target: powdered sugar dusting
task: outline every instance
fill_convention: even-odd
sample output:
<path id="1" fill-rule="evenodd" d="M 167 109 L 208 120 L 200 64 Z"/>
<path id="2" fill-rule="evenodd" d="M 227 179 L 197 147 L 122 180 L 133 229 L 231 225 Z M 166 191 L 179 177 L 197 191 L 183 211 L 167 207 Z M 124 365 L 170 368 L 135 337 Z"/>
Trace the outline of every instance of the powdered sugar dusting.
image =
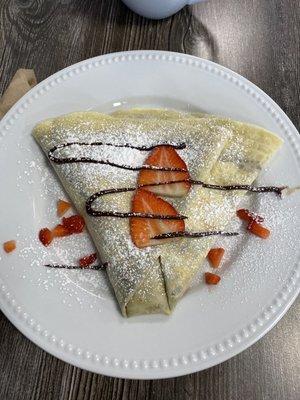
<path id="1" fill-rule="evenodd" d="M 288 198 L 283 200 L 273 194 L 262 195 L 248 194 L 239 207 L 248 209 L 257 213 L 265 218 L 264 224 L 271 232 L 271 237 L 267 240 L 263 240 L 248 232 L 246 228 L 246 223 L 233 216 L 231 223 L 227 226 L 227 230 L 240 232 L 240 236 L 233 238 L 219 237 L 213 242 L 212 247 L 224 247 L 225 255 L 220 268 L 213 271 L 207 260 L 196 276 L 192 284 L 191 295 L 194 295 L 196 289 L 202 287 L 201 299 L 205 300 L 205 296 L 213 291 L 220 308 L 224 309 L 237 299 L 242 303 L 257 303 L 258 298 L 254 293 L 261 293 L 267 282 L 271 287 L 274 280 L 278 286 L 286 279 L 287 271 L 283 270 L 279 273 L 274 274 L 274 264 L 281 260 L 284 251 L 285 262 L 293 263 L 294 255 L 297 248 L 297 243 L 288 239 L 291 235 L 291 226 L 283 222 L 290 220 L 291 215 L 298 215 L 298 207 L 292 206 L 293 200 Z M 203 274 L 206 270 L 221 275 L 221 282 L 217 288 L 207 287 L 203 282 Z M 220 290 L 220 285 L 224 286 L 224 290 Z M 251 296 L 246 296 L 245 293 L 251 293 Z M 230 296 L 224 295 L 230 291 Z"/>
<path id="2" fill-rule="evenodd" d="M 41 136 L 42 145 L 48 150 L 54 146 L 80 140 L 88 143 L 96 141 L 100 141 L 108 143 L 142 145 L 149 146 L 158 143 L 176 143 L 185 142 L 187 146 L 182 152 L 182 156 L 188 163 L 191 173 L 198 178 L 205 177 L 231 134 L 230 130 L 209 120 L 201 122 L 163 121 L 154 120 L 145 122 L 115 120 L 103 121 L 95 121 L 92 114 L 90 124 L 85 120 L 89 118 L 86 114 L 83 123 L 78 123 L 76 116 L 74 124 L 71 116 L 64 124 L 64 118 L 54 121 L 55 127 L 50 136 Z M 103 260 L 113 263 L 118 261 L 118 267 L 109 270 L 110 277 L 121 302 L 130 296 L 145 274 L 145 270 L 150 270 L 152 265 L 158 265 L 158 255 L 156 250 L 140 250 L 135 248 L 129 240 L 128 223 L 110 219 L 104 219 L 96 222 L 93 218 L 87 217 L 95 241 L 100 249 Z M 61 176 L 65 179 L 72 197 L 79 209 L 83 211 L 85 199 L 96 191 L 121 185 L 136 186 L 137 173 L 117 169 L 110 166 L 77 163 L 60 165 L 55 166 Z M 59 149 L 60 157 L 87 157 L 95 159 L 108 159 L 112 162 L 136 165 L 142 165 L 145 157 L 143 153 L 133 149 L 123 148 L 114 149 L 110 146 L 92 146 L 80 147 L 76 145 Z M 98 200 L 99 208 L 119 211 L 129 211 L 131 195 L 122 197 L 110 196 Z"/>
<path id="3" fill-rule="evenodd" d="M 70 118 L 70 126 L 66 125 L 63 121 L 57 120 L 55 134 L 46 138 L 41 137 L 42 145 L 47 149 L 62 143 L 77 141 L 91 142 L 98 141 L 120 144 L 129 144 L 149 146 L 163 141 L 171 143 L 186 142 L 187 148 L 179 152 L 187 163 L 192 176 L 199 179 L 208 179 L 211 168 L 225 168 L 224 177 L 226 183 L 226 168 L 237 166 L 239 173 L 249 177 L 249 170 L 256 171 L 251 160 L 247 160 L 248 154 L 241 137 L 237 137 L 228 150 L 219 155 L 233 133 L 229 123 L 219 123 L 217 119 L 205 119 L 201 124 L 192 120 L 185 124 L 180 121 L 160 121 L 156 120 L 140 123 L 136 121 L 121 121 L 110 120 L 95 126 L 94 121 L 74 124 Z M 99 220 L 88 217 L 88 222 L 103 259 L 118 267 L 108 271 L 121 305 L 133 294 L 146 272 L 150 278 L 157 279 L 155 272 L 159 254 L 168 252 L 173 247 L 167 244 L 159 248 L 138 249 L 132 244 L 128 229 L 128 221 L 106 218 Z M 81 164 L 68 164 L 55 167 L 67 182 L 68 187 L 73 188 L 78 208 L 84 210 L 84 200 L 96 191 L 119 186 L 132 186 L 136 184 L 137 173 L 101 165 Z M 181 213 L 188 212 L 189 218 L 187 225 L 190 229 L 197 230 L 197 225 L 215 228 L 213 221 L 223 220 L 227 222 L 232 216 L 232 212 L 239 201 L 239 193 L 235 192 L 220 197 L 221 201 L 217 204 L 218 195 L 216 191 L 206 191 L 210 195 L 201 204 L 201 213 L 198 204 L 191 207 L 193 196 L 198 188 L 193 188 L 187 199 L 174 200 L 175 205 Z M 126 165 L 139 166 L 143 164 L 146 154 L 130 148 L 116 149 L 110 146 L 100 146 L 92 149 L 88 146 L 84 147 L 74 146 L 60 150 L 60 157 L 92 157 Z M 120 197 L 110 196 L 97 200 L 95 206 L 101 209 L 129 212 L 131 193 Z M 178 247 L 174 242 L 177 254 L 183 257 L 192 250 L 186 241 L 182 241 Z M 195 239 L 193 243 L 193 251 L 201 253 L 211 241 Z M 151 283 L 148 287 L 143 287 L 144 298 L 148 297 Z M 174 273 L 167 265 L 165 270 L 167 277 Z M 93 291 L 90 283 L 86 282 L 89 291 Z M 216 176 L 221 177 L 219 170 L 215 169 Z M 218 167 L 214 167 L 215 161 L 219 158 Z M 226 240 L 234 244 L 234 239 L 230 238 Z M 82 271 L 76 271 L 79 275 Z"/>
<path id="4" fill-rule="evenodd" d="M 60 288 L 62 303 L 71 307 L 70 299 L 74 299 L 80 308 L 92 307 L 99 311 L 99 299 L 111 299 L 112 291 L 105 271 L 84 271 L 77 270 L 73 271 L 48 269 L 43 266 L 47 264 L 67 264 L 78 265 L 79 258 L 95 252 L 95 248 L 89 235 L 86 231 L 81 234 L 63 238 L 55 239 L 49 247 L 45 248 L 38 240 L 38 231 L 45 226 L 52 228 L 60 222 L 56 212 L 57 199 L 68 199 L 57 178 L 49 166 L 47 160 L 40 154 L 33 160 L 31 150 L 24 146 L 21 138 L 18 147 L 26 156 L 18 162 L 20 167 L 16 185 L 17 192 L 24 192 L 26 184 L 32 187 L 31 193 L 32 197 L 29 202 L 33 207 L 34 218 L 30 236 L 25 227 L 20 225 L 14 227 L 13 237 L 17 242 L 17 248 L 14 255 L 26 263 L 26 267 L 20 269 L 15 267 L 13 262 L 10 268 L 20 279 L 29 281 L 47 292 Z M 83 292 L 91 294 L 88 301 L 84 299 Z M 71 209 L 65 216 L 73 215 L 77 210 Z"/>

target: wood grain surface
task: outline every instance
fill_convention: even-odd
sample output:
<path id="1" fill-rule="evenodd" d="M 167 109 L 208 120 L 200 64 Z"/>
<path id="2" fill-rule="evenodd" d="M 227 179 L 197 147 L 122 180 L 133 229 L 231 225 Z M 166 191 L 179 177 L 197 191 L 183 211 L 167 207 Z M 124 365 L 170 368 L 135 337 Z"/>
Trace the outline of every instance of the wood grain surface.
<path id="1" fill-rule="evenodd" d="M 300 78 L 300 13 L 299 0 L 211 0 L 192 7 L 187 7 L 171 18 L 161 21 L 146 20 L 132 13 L 119 0 L 0 0 L 0 94 L 4 90 L 18 67 L 34 68 L 40 81 L 60 69 L 86 58 L 114 51 L 138 49 L 160 49 L 189 53 L 213 60 L 232 69 L 248 78 L 269 94 L 284 109 L 299 130 L 300 118 L 299 82 Z M 0 400 L 49 400 L 98 399 L 135 400 L 139 399 L 166 400 L 206 399 L 211 400 L 300 400 L 300 332 L 299 301 L 297 301 L 274 329 L 261 340 L 243 353 L 220 365 L 202 372 L 174 379 L 151 381 L 139 381 L 110 378 L 80 370 L 49 355 L 22 336 L 0 312 Z"/>

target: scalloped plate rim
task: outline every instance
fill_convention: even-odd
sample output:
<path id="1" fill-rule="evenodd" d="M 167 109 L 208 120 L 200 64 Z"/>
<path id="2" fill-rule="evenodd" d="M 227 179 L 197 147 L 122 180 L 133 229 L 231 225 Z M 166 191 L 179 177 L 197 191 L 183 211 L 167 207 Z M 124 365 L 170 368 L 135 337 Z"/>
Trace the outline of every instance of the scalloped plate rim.
<path id="1" fill-rule="evenodd" d="M 72 353 L 66 351 L 62 351 L 56 344 L 52 344 L 47 338 L 42 336 L 23 320 L 13 308 L 17 308 L 17 304 L 11 304 L 11 300 L 12 296 L 7 297 L 6 287 L 2 287 L 2 294 L 0 291 L 0 305 L 3 312 L 12 323 L 28 338 L 46 351 L 53 355 L 78 367 L 86 369 L 90 371 L 110 376 L 117 377 L 139 379 L 154 379 L 174 377 L 196 372 L 213 366 L 225 361 L 249 347 L 256 342 L 268 332 L 282 317 L 292 305 L 300 291 L 299 276 L 299 271 L 295 271 L 295 277 L 288 279 L 293 281 L 288 287 L 288 294 L 274 315 L 272 315 L 262 327 L 261 331 L 247 338 L 230 350 L 225 351 L 216 356 L 208 357 L 208 360 L 188 361 L 187 365 L 182 365 L 165 368 L 159 365 L 155 368 L 142 369 L 142 367 L 132 368 L 123 367 L 119 365 L 115 366 L 109 361 L 106 365 L 102 365 L 100 362 L 82 358 Z M 197 68 L 201 64 L 210 68 L 209 73 L 213 69 L 220 71 L 237 80 L 249 87 L 271 105 L 281 119 L 281 124 L 283 128 L 286 123 L 293 136 L 296 134 L 298 144 L 300 139 L 296 128 L 280 107 L 264 92 L 245 78 L 227 68 L 208 60 L 202 59 L 198 57 L 181 53 L 177 53 L 164 51 L 146 50 L 111 53 L 78 62 L 55 73 L 41 82 L 32 89 L 17 102 L 5 116 L 0 123 L 0 133 L 2 129 L 7 130 L 6 126 L 11 117 L 21 108 L 32 95 L 45 87 L 50 82 L 66 73 L 76 68 L 84 66 L 85 64 L 90 65 L 103 60 L 113 60 L 116 58 L 125 57 L 136 54 L 137 58 L 132 62 L 138 62 L 141 55 L 148 56 L 153 55 L 178 58 L 192 61 L 187 66 L 195 65 Z M 282 289 L 272 300 L 276 299 L 283 291 Z M 282 288 L 287 284 L 282 283 Z M 0 285 L 2 280 L 0 277 Z"/>

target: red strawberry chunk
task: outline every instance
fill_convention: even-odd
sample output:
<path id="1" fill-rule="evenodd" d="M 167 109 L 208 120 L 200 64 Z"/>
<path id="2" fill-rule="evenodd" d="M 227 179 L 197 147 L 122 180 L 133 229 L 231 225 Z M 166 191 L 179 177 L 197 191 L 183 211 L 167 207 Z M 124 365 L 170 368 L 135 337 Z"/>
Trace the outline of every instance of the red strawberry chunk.
<path id="1" fill-rule="evenodd" d="M 270 236 L 270 231 L 266 228 L 261 225 L 261 224 L 264 220 L 264 218 L 246 209 L 239 209 L 241 210 L 237 210 L 237 215 L 239 218 L 248 222 L 247 230 L 252 233 L 261 238 L 266 239 Z"/>
<path id="2" fill-rule="evenodd" d="M 4 251 L 7 253 L 9 253 L 15 250 L 16 248 L 16 242 L 15 240 L 11 240 L 9 241 L 8 241 L 4 243 L 3 244 Z"/>
<path id="3" fill-rule="evenodd" d="M 187 172 L 175 171 L 140 170 L 138 181 L 138 185 L 144 185 L 161 183 L 171 181 L 178 181 L 191 179 L 186 164 L 182 159 L 177 152 L 172 146 L 158 146 L 153 149 L 149 156 L 144 163 L 146 165 L 163 167 L 184 169 Z M 179 183 L 156 186 L 145 187 L 144 189 L 146 190 L 162 196 L 177 197 L 181 197 L 186 196 L 190 189 L 191 185 L 188 181 Z"/>
<path id="4" fill-rule="evenodd" d="M 71 205 L 69 202 L 59 199 L 57 203 L 57 214 L 60 218 L 61 217 L 70 209 Z"/>
<path id="5" fill-rule="evenodd" d="M 247 222 L 250 222 L 254 220 L 254 221 L 259 222 L 263 222 L 264 220 L 264 218 L 246 209 L 238 209 L 236 213 L 239 218 Z"/>
<path id="6" fill-rule="evenodd" d="M 210 263 L 213 268 L 217 268 L 219 267 L 225 251 L 223 248 L 214 248 L 210 250 L 207 256 L 208 259 Z"/>
<path id="7" fill-rule="evenodd" d="M 44 246 L 49 246 L 53 239 L 53 236 L 51 231 L 47 228 L 44 228 L 40 230 L 39 235 L 39 239 Z"/>
<path id="8" fill-rule="evenodd" d="M 221 279 L 219 275 L 208 272 L 206 272 L 205 275 L 205 280 L 206 284 L 210 284 L 215 285 L 219 283 Z"/>
<path id="9" fill-rule="evenodd" d="M 52 231 L 53 237 L 62 237 L 69 236 L 71 234 L 67 228 L 61 224 L 58 224 Z"/>
<path id="10" fill-rule="evenodd" d="M 63 227 L 67 229 L 67 230 L 70 234 L 77 233 L 81 233 L 83 230 L 85 226 L 85 222 L 82 216 L 78 215 L 74 215 L 72 216 L 67 218 L 63 218 L 62 221 L 62 223 Z"/>
<path id="11" fill-rule="evenodd" d="M 152 239 L 153 237 L 164 233 L 184 231 L 185 227 L 185 224 L 183 220 L 169 220 L 145 218 L 140 218 L 132 217 L 130 220 L 130 230 L 133 243 L 139 248 L 166 243 L 169 239 Z M 138 189 L 135 194 L 132 201 L 132 212 L 147 213 L 153 214 L 177 216 L 179 215 L 176 210 L 171 204 L 152 193 L 143 189 Z"/>
<path id="12" fill-rule="evenodd" d="M 97 254 L 95 253 L 82 257 L 79 261 L 79 265 L 82 267 L 86 267 L 90 265 L 95 262 L 97 258 Z"/>
<path id="13" fill-rule="evenodd" d="M 262 226 L 262 225 L 255 221 L 251 221 L 253 222 L 250 222 L 247 228 L 250 232 L 261 238 L 266 239 L 270 236 L 270 230 Z"/>

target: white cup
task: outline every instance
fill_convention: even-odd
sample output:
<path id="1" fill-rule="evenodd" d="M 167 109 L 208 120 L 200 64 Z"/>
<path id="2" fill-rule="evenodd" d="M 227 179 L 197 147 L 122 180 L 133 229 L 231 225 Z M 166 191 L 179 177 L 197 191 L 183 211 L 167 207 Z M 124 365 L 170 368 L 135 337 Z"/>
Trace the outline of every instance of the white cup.
<path id="1" fill-rule="evenodd" d="M 142 16 L 153 19 L 160 19 L 168 17 L 174 14 L 178 11 L 185 6 L 201 2 L 202 0 L 122 0 L 131 10 Z"/>

